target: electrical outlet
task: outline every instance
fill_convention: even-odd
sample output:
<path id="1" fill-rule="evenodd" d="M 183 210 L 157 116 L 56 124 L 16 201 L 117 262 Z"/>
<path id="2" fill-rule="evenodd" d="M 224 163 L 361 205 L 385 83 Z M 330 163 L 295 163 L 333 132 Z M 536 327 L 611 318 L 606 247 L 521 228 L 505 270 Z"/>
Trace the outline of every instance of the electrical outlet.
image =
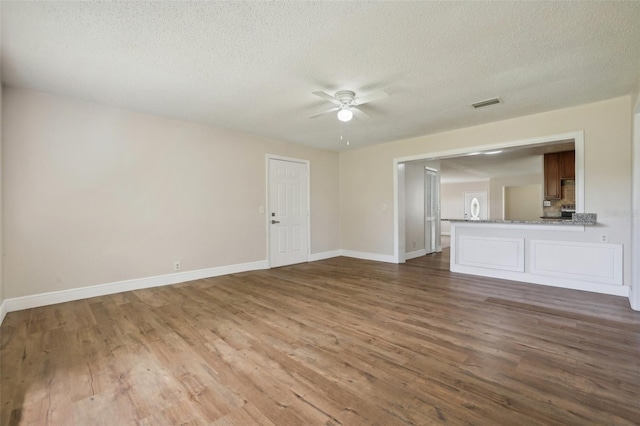
<path id="1" fill-rule="evenodd" d="M 600 241 L 600 242 L 605 243 L 609 242 L 608 241 L 608 235 L 606 234 L 601 234 Z"/>
<path id="2" fill-rule="evenodd" d="M 181 262 L 179 261 L 175 261 L 174 264 L 174 271 L 180 271 L 181 269 Z"/>
<path id="3" fill-rule="evenodd" d="M 551 201 L 546 200 L 544 201 L 543 202 L 543 206 L 546 207 L 550 207 L 551 205 Z"/>

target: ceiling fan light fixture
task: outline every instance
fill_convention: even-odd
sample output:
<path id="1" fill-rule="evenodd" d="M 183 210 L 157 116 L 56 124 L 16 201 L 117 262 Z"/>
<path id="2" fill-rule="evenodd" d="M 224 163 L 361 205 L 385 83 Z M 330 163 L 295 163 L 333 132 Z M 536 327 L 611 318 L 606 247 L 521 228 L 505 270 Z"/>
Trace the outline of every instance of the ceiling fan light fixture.
<path id="1" fill-rule="evenodd" d="M 341 109 L 340 110 L 337 115 L 339 120 L 343 122 L 347 122 L 350 121 L 353 117 L 353 112 L 347 107 Z"/>

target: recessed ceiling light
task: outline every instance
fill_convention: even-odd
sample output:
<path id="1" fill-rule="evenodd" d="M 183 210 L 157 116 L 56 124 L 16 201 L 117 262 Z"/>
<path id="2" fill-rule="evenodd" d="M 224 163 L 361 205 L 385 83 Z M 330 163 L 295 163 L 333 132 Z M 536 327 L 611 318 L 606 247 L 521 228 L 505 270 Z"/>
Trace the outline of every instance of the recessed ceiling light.
<path id="1" fill-rule="evenodd" d="M 502 150 L 495 150 L 497 151 L 491 151 L 483 153 L 486 155 L 491 155 L 498 154 L 502 152 Z"/>

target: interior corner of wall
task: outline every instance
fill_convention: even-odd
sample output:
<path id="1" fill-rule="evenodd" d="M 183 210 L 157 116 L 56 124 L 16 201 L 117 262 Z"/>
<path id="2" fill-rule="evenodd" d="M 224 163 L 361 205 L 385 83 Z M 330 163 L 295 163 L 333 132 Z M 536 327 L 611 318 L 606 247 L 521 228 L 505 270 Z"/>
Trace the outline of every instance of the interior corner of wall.
<path id="1" fill-rule="evenodd" d="M 629 292 L 629 300 L 630 306 L 633 310 L 638 311 L 640 311 L 640 288 L 637 288 L 632 285 Z"/>
<path id="2" fill-rule="evenodd" d="M 631 99 L 632 105 L 631 103 L 633 115 L 634 114 L 639 114 L 640 112 L 640 73 L 639 73 L 634 90 L 632 93 Z"/>

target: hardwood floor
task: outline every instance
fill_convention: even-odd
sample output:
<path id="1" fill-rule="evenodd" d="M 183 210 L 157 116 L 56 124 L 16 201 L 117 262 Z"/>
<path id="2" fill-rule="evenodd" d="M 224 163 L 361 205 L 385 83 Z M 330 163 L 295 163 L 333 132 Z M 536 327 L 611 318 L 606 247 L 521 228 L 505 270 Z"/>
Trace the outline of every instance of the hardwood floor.
<path id="1" fill-rule="evenodd" d="M 10 313 L 1 326 L 1 424 L 104 425 L 212 424 L 217 425 L 426 425 L 430 424 L 529 425 L 639 424 L 640 420 L 640 314 L 631 310 L 624 298 L 449 273 L 448 252 L 410 260 L 404 266 L 341 258 L 263 271 L 243 273 L 176 285 L 130 292 Z"/>

